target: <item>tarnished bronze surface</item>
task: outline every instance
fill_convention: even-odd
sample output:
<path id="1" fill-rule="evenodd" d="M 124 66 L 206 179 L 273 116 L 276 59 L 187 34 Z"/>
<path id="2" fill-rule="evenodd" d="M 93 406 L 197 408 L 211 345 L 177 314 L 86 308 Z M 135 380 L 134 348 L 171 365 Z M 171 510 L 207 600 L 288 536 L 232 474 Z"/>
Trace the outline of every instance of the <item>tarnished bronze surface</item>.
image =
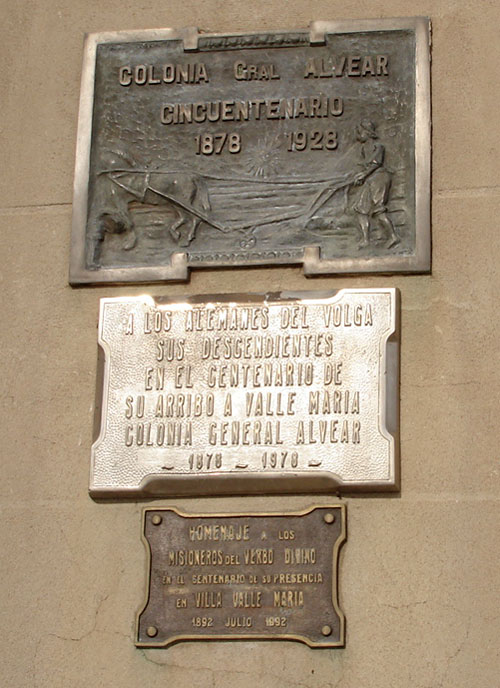
<path id="1" fill-rule="evenodd" d="M 399 307 L 397 290 L 380 288 L 323 292 L 280 293 L 261 295 L 221 295 L 155 299 L 148 296 L 102 299 L 98 340 L 104 356 L 100 434 L 92 447 L 91 494 L 98 497 L 131 496 L 154 494 L 194 494 L 396 489 L 398 482 Z"/>
<path id="2" fill-rule="evenodd" d="M 218 36 L 191 29 L 92 34 L 86 40 L 75 180 L 74 213 L 70 283 L 137 282 L 187 279 L 191 267 L 285 264 L 303 264 L 305 273 L 424 271 L 430 269 L 430 142 L 429 21 L 423 18 L 314 22 L 309 29 Z"/>
<path id="3" fill-rule="evenodd" d="M 172 508 L 148 509 L 144 510 L 143 535 L 149 554 L 148 590 L 145 607 L 138 615 L 136 645 L 143 647 L 163 647 L 182 640 L 239 639 L 284 639 L 301 641 L 312 647 L 344 646 L 344 616 L 338 605 L 337 576 L 339 550 L 346 537 L 346 514 L 344 505 L 316 506 L 300 513 L 272 514 L 189 515 Z"/>

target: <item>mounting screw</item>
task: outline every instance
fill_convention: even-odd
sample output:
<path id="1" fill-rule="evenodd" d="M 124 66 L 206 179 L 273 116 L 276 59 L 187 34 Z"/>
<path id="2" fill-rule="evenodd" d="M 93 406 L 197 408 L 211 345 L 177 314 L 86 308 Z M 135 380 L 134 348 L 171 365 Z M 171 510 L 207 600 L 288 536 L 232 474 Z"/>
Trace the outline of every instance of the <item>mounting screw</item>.
<path id="1" fill-rule="evenodd" d="M 148 636 L 152 638 L 156 636 L 158 632 L 158 630 L 155 626 L 151 626 L 147 628 L 146 633 Z"/>
<path id="2" fill-rule="evenodd" d="M 152 524 L 154 525 L 158 525 L 162 523 L 162 518 L 160 515 L 156 514 L 152 516 Z"/>
<path id="3" fill-rule="evenodd" d="M 324 515 L 324 521 L 328 524 L 332 524 L 335 520 L 335 516 L 333 513 L 329 512 Z"/>
<path id="4" fill-rule="evenodd" d="M 327 636 L 331 635 L 332 632 L 332 628 L 328 625 L 326 625 L 322 627 L 321 632 L 323 636 Z"/>

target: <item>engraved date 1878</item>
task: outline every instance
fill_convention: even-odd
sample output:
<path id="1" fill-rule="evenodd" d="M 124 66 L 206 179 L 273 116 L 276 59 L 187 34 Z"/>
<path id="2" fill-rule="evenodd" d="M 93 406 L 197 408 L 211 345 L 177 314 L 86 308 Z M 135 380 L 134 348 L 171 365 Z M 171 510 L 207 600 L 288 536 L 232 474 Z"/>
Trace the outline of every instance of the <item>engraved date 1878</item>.
<path id="1" fill-rule="evenodd" d="M 222 454 L 218 452 L 216 453 L 208 453 L 196 452 L 189 455 L 188 461 L 190 470 L 208 470 L 211 468 L 221 469 L 222 465 Z"/>
<path id="2" fill-rule="evenodd" d="M 219 155 L 225 150 L 226 150 L 233 154 L 241 152 L 241 138 L 240 134 L 234 133 L 230 133 L 210 134 L 206 133 L 195 137 L 196 149 L 196 155 L 210 155 L 214 154 Z"/>

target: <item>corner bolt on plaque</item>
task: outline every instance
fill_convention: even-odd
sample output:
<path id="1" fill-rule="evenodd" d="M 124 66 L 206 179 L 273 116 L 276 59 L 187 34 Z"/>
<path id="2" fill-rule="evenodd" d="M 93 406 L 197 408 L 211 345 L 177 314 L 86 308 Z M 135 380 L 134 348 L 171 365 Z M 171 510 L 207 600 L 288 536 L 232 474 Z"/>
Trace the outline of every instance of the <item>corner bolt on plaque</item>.
<path id="1" fill-rule="evenodd" d="M 188 279 L 190 268 L 225 266 L 303 264 L 305 274 L 383 272 L 424 272 L 430 270 L 430 113 L 429 20 L 424 18 L 315 22 L 306 30 L 224 35 L 172 29 L 88 35 L 85 47 L 76 160 L 70 283 L 145 282 Z"/>
<path id="2" fill-rule="evenodd" d="M 299 513 L 267 514 L 198 515 L 182 513 L 173 508 L 145 509 L 143 520 L 143 538 L 149 553 L 148 591 L 145 605 L 137 619 L 136 645 L 140 647 L 164 647 L 182 640 L 276 639 L 301 641 L 312 647 L 324 648 L 344 646 L 345 628 L 344 616 L 338 605 L 337 575 L 339 550 L 346 538 L 345 506 L 337 504 L 330 506 L 318 506 Z"/>
<path id="3" fill-rule="evenodd" d="M 398 488 L 399 402 L 399 295 L 397 290 L 384 288 L 315 292 L 187 297 L 181 300 L 145 296 L 102 299 L 99 326 L 103 396 L 100 405 L 100 433 L 92 448 L 90 492 L 95 497 L 183 494 L 377 490 L 393 490 Z"/>

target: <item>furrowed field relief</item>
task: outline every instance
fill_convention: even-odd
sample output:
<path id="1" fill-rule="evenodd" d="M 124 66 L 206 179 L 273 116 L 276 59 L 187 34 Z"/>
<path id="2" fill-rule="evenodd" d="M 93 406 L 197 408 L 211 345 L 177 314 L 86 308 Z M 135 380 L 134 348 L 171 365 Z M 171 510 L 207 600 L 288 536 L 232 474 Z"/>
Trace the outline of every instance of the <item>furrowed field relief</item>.
<path id="1" fill-rule="evenodd" d="M 196 29 L 92 34 L 86 42 L 76 167 L 70 283 L 186 280 L 190 268 L 249 265 L 303 264 L 305 274 L 373 272 L 416 272 L 430 269 L 429 181 L 430 167 L 429 22 L 424 18 L 346 22 L 315 22 L 309 30 L 226 35 L 200 34 Z"/>

